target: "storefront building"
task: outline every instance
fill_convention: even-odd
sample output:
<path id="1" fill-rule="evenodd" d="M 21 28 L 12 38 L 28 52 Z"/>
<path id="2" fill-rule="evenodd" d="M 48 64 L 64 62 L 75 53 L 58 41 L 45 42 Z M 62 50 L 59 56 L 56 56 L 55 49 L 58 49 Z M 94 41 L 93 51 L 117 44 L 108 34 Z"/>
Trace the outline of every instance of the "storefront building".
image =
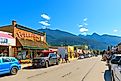
<path id="1" fill-rule="evenodd" d="M 12 56 L 13 51 L 13 47 L 17 46 L 16 45 L 16 41 L 15 38 L 13 38 L 11 33 L 0 31 L 0 57 L 3 56 Z"/>
<path id="2" fill-rule="evenodd" d="M 45 49 L 48 49 L 48 46 L 46 40 L 46 34 L 41 32 L 39 32 L 35 30 L 28 28 L 24 26 L 22 26 L 16 23 L 16 21 L 12 21 L 12 25 L 11 25 L 0 27 L 0 31 L 3 31 L 12 33 L 12 35 L 16 40 L 16 46 L 13 48 L 14 50 L 13 56 L 17 57 L 21 59 L 33 58 L 34 57 L 38 54 L 39 54 L 39 52 Z"/>

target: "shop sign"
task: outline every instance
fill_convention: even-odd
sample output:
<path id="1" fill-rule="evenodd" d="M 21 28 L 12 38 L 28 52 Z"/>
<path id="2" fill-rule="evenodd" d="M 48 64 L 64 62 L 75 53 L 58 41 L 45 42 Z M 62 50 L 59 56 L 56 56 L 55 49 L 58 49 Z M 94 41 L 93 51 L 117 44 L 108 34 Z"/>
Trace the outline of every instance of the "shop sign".
<path id="1" fill-rule="evenodd" d="M 37 35 L 30 32 L 28 32 L 21 30 L 17 29 L 19 30 L 16 32 L 17 37 L 20 39 L 25 39 L 35 41 L 40 41 L 41 39 L 40 40 L 40 35 Z"/>
<path id="2" fill-rule="evenodd" d="M 9 38 L 0 38 L 0 45 L 11 46 L 15 46 L 16 44 L 16 42 L 14 38 L 13 39 Z"/>
<path id="3" fill-rule="evenodd" d="M 7 44 L 8 43 L 8 39 L 4 38 L 0 38 L 0 43 L 3 44 Z"/>

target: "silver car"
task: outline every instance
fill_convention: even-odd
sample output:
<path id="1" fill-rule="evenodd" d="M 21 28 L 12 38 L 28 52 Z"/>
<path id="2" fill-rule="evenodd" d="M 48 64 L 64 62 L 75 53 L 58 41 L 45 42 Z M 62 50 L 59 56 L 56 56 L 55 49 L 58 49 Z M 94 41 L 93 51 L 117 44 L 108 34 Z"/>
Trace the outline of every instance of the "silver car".
<path id="1" fill-rule="evenodd" d="M 121 55 L 116 55 L 111 61 L 111 71 L 112 77 L 112 81 L 121 81 Z"/>

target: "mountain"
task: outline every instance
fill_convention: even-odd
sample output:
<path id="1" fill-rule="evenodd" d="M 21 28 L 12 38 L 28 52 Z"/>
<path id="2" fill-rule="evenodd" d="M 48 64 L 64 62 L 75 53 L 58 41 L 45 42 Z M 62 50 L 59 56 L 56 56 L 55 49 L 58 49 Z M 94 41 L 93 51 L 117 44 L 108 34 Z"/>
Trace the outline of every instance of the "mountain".
<path id="1" fill-rule="evenodd" d="M 93 35 L 82 36 L 84 35 L 78 35 L 81 37 L 85 39 L 91 39 L 105 43 L 113 46 L 116 45 L 121 42 L 121 37 L 117 36 L 109 35 L 105 34 L 103 35 L 99 35 L 96 33 L 91 34 Z"/>
<path id="2" fill-rule="evenodd" d="M 89 35 L 85 36 L 80 34 L 79 37 L 83 38 L 83 39 L 87 40 L 87 44 L 91 47 L 89 48 L 102 50 L 109 48 L 107 47 L 111 45 L 105 42 L 100 40 L 101 38 L 100 39 L 101 36 L 95 33 L 91 34 L 93 35 Z"/>
<path id="3" fill-rule="evenodd" d="M 115 36 L 104 34 L 103 36 L 102 34 L 102 39 L 103 41 L 108 43 L 112 45 L 116 45 L 120 43 L 121 41 L 121 37 L 117 36 Z"/>
<path id="4" fill-rule="evenodd" d="M 55 29 L 57 30 L 47 29 L 38 29 L 38 31 L 43 32 L 45 32 L 47 37 L 47 41 L 49 45 L 57 46 L 64 45 L 85 45 L 83 44 L 89 45 L 90 48 L 94 49 L 98 49 L 103 50 L 108 48 L 108 46 L 115 45 L 117 45 L 120 41 L 121 43 L 121 37 L 104 34 L 105 35 L 99 35 L 96 33 L 91 34 L 93 35 L 89 35 L 85 36 L 80 34 L 81 35 L 77 35 L 79 36 L 63 31 L 59 30 Z"/>
<path id="5" fill-rule="evenodd" d="M 102 50 L 105 46 L 106 49 L 108 46 L 114 46 L 121 42 L 121 37 L 109 35 L 105 34 L 103 35 L 99 35 L 96 33 L 94 33 L 91 35 L 84 36 L 80 34 L 79 36 L 84 39 L 90 40 L 92 41 L 87 43 L 90 45 L 96 47 L 91 43 L 93 40 L 100 43 L 101 45 Z M 98 43 L 97 45 L 99 45 Z M 93 48 L 93 47 L 92 46 L 92 48 Z"/>
<path id="6" fill-rule="evenodd" d="M 47 42 L 51 45 L 57 46 L 60 45 L 58 46 L 63 45 L 79 45 L 82 44 L 80 45 L 87 44 L 87 40 L 86 40 L 82 38 L 80 38 L 80 37 L 70 33 L 64 31 L 58 30 L 44 29 L 38 29 L 38 31 L 42 32 L 46 32 L 47 40 Z"/>

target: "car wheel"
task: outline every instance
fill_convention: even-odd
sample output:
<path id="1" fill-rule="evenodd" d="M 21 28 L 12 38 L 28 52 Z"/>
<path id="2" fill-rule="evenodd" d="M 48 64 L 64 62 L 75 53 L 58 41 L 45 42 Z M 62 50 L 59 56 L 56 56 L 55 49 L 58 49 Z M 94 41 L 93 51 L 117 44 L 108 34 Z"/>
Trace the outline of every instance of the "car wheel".
<path id="1" fill-rule="evenodd" d="M 45 68 L 49 67 L 49 64 L 46 60 L 45 67 Z"/>
<path id="2" fill-rule="evenodd" d="M 18 70 L 18 68 L 16 67 L 12 67 L 10 73 L 10 74 L 15 75 L 17 74 Z"/>

